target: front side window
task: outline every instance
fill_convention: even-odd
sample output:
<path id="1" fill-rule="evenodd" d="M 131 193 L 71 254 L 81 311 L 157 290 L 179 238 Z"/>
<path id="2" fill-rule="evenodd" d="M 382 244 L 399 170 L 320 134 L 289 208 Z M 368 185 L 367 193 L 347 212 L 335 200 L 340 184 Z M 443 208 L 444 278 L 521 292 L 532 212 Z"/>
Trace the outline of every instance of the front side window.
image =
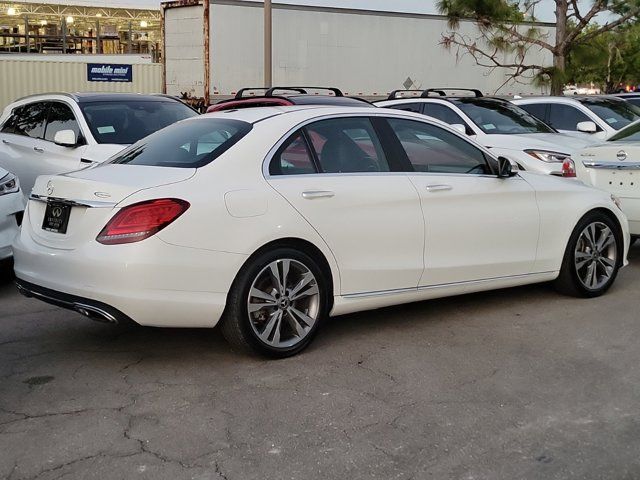
<path id="1" fill-rule="evenodd" d="M 163 101 L 153 100 L 149 101 L 140 100 L 134 101 L 87 102 L 79 104 L 93 136 L 99 144 L 116 144 L 125 145 L 132 144 L 153 133 L 181 120 L 197 116 L 197 112 L 180 102 L 171 100 Z"/>
<path id="2" fill-rule="evenodd" d="M 433 103 L 425 104 L 425 115 L 429 116 L 448 124 L 451 125 L 459 124 L 468 127 L 465 121 L 452 109 L 447 106 L 441 104 Z"/>
<path id="3" fill-rule="evenodd" d="M 46 126 L 44 139 L 48 141 L 54 141 L 55 136 L 59 131 L 68 130 L 74 131 L 77 140 L 79 137 L 80 129 L 77 121 L 70 107 L 64 103 L 58 102 L 51 102 L 49 105 L 48 120 Z"/>
<path id="4" fill-rule="evenodd" d="M 318 121 L 306 127 L 307 131 L 320 166 L 323 173 L 353 173 L 376 172 L 388 172 L 390 169 L 382 147 L 371 122 L 369 118 L 357 117 Z"/>
<path id="5" fill-rule="evenodd" d="M 3 126 L 2 132 L 34 138 L 43 138 L 45 125 L 47 117 L 48 106 L 48 102 L 38 102 L 22 106 L 16 108 L 10 118 Z"/>
<path id="6" fill-rule="evenodd" d="M 575 107 L 569 105 L 559 104 L 550 104 L 549 109 L 549 124 L 558 130 L 573 131 L 578 131 L 577 126 L 579 123 L 592 121 L 587 115 Z"/>
<path id="7" fill-rule="evenodd" d="M 282 146 L 271 162 L 269 172 L 272 175 L 289 175 L 312 174 L 316 172 L 311 153 L 308 148 L 307 143 L 301 131 L 299 131 L 290 138 Z"/>
<path id="8" fill-rule="evenodd" d="M 389 123 L 403 147 L 415 171 L 419 172 L 465 174 L 488 174 L 492 173 L 487 163 L 484 153 L 471 144 L 460 137 L 437 126 L 416 121 L 401 119 L 388 119 Z"/>
<path id="9" fill-rule="evenodd" d="M 587 107 L 601 119 L 605 121 L 608 125 L 616 130 L 619 130 L 640 119 L 640 108 L 623 100 L 601 99 L 585 99 L 580 102 Z"/>
<path id="10" fill-rule="evenodd" d="M 461 98 L 454 101 L 456 106 L 480 128 L 485 134 L 501 134 L 505 135 L 516 134 L 555 133 L 554 130 L 525 110 L 509 102 L 496 99 L 486 98 Z"/>
<path id="11" fill-rule="evenodd" d="M 534 104 L 518 105 L 518 106 L 526 111 L 535 117 L 544 122 L 546 122 L 547 110 L 548 104 L 536 103 L 532 103 Z"/>
<path id="12" fill-rule="evenodd" d="M 252 129 L 251 124 L 236 120 L 211 118 L 194 121 L 181 122 L 149 136 L 128 148 L 109 163 L 170 167 L 193 168 L 201 167 L 209 163 L 233 146 Z"/>

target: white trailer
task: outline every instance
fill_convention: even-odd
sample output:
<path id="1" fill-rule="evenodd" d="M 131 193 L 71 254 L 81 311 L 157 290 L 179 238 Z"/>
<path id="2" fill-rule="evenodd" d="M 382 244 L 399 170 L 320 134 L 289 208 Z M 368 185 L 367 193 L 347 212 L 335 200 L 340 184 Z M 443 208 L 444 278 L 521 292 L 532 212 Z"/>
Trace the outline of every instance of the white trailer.
<path id="1" fill-rule="evenodd" d="M 395 89 L 420 89 L 430 87 L 473 87 L 490 94 L 523 95 L 547 93 L 545 88 L 529 83 L 505 82 L 508 73 L 500 69 L 491 71 L 478 65 L 467 55 L 460 56 L 440 45 L 442 34 L 448 32 L 447 19 L 442 16 L 273 3 L 273 85 L 315 85 L 336 86 L 352 96 L 380 97 Z M 263 52 L 264 30 L 262 2 L 239 0 L 177 0 L 163 3 L 165 81 L 166 93 L 201 98 L 208 104 L 218 97 L 228 97 L 244 86 L 260 86 L 264 84 Z M 531 48 L 528 54 L 531 63 L 552 64 L 552 58 L 547 51 Z M 475 36 L 475 25 L 462 21 L 460 33 Z M 539 28 L 548 32 L 552 39 L 555 35 L 551 24 L 538 24 Z"/>

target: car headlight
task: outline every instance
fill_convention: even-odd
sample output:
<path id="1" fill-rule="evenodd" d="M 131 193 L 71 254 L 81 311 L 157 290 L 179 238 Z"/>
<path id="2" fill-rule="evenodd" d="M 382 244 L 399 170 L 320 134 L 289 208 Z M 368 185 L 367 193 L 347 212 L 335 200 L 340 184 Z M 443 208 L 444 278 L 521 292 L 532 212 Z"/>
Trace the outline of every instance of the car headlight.
<path id="1" fill-rule="evenodd" d="M 571 156 L 568 154 L 558 152 L 539 150 L 525 150 L 525 154 L 526 153 L 535 158 L 542 161 L 550 163 L 562 163 L 567 160 L 571 160 Z"/>
<path id="2" fill-rule="evenodd" d="M 0 196 L 4 195 L 18 192 L 20 189 L 19 182 L 16 176 L 12 174 L 9 174 L 0 179 Z"/>
<path id="3" fill-rule="evenodd" d="M 611 197 L 611 199 L 616 206 L 621 210 L 622 210 L 622 204 L 620 199 L 616 196 L 612 194 Z"/>

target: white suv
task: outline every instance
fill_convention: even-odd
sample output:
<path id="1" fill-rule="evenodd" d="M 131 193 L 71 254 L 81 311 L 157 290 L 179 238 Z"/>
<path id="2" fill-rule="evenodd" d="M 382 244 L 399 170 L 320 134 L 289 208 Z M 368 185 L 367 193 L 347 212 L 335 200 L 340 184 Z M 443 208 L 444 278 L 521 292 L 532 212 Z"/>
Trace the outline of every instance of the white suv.
<path id="1" fill-rule="evenodd" d="M 377 106 L 417 112 L 437 119 L 449 124 L 468 135 L 484 146 L 491 149 L 496 155 L 505 157 L 516 163 L 520 169 L 541 173 L 571 177 L 575 175 L 573 158 L 579 150 L 591 144 L 591 141 L 561 134 L 520 108 L 505 100 L 495 98 L 485 97 L 477 90 L 462 90 L 471 92 L 474 96 L 446 96 L 445 91 L 450 89 L 431 89 L 421 92 L 419 97 L 397 98 L 409 91 L 400 91 L 392 92 L 390 100 L 377 102 Z"/>
<path id="2" fill-rule="evenodd" d="M 604 141 L 621 129 L 640 119 L 640 108 L 619 98 L 608 96 L 573 96 L 569 97 L 535 97 L 515 99 L 512 102 L 544 122 L 561 132 L 593 140 L 593 143 Z"/>
<path id="3" fill-rule="evenodd" d="M 58 174 L 80 169 L 96 162 L 104 161 L 128 145 L 177 121 L 198 115 L 195 111 L 178 100 L 167 96 L 129 94 L 79 93 L 75 94 L 49 94 L 37 95 L 18 100 L 6 107 L 0 118 L 0 166 L 18 176 L 25 196 L 29 195 L 37 176 L 45 174 Z"/>
<path id="4" fill-rule="evenodd" d="M 0 169 L 0 262 L 12 256 L 11 244 L 17 233 L 22 220 L 24 207 L 18 179 L 12 174 L 1 168 Z"/>

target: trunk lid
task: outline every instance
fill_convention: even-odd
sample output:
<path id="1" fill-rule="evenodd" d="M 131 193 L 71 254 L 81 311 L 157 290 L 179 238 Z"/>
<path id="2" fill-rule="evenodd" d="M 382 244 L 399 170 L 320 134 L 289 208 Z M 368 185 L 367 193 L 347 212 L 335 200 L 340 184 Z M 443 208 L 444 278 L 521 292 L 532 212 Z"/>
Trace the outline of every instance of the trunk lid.
<path id="1" fill-rule="evenodd" d="M 112 164 L 108 164 L 57 176 L 40 176 L 36 181 L 29 204 L 27 217 L 32 238 L 37 242 L 45 246 L 67 250 L 75 249 L 84 242 L 94 239 L 113 215 L 114 209 L 118 204 L 131 195 L 142 190 L 185 181 L 193 177 L 197 169 Z M 46 206 L 53 203 L 62 206 L 68 218 L 66 225 L 66 232 L 62 233 L 44 229 Z M 53 213 L 50 209 L 49 216 Z"/>
<path id="2" fill-rule="evenodd" d="M 616 142 L 609 142 L 602 145 L 586 149 L 582 152 L 578 160 L 577 171 L 580 179 L 596 187 L 607 191 L 621 198 L 624 210 L 630 220 L 635 221 L 640 220 L 640 143 Z"/>

